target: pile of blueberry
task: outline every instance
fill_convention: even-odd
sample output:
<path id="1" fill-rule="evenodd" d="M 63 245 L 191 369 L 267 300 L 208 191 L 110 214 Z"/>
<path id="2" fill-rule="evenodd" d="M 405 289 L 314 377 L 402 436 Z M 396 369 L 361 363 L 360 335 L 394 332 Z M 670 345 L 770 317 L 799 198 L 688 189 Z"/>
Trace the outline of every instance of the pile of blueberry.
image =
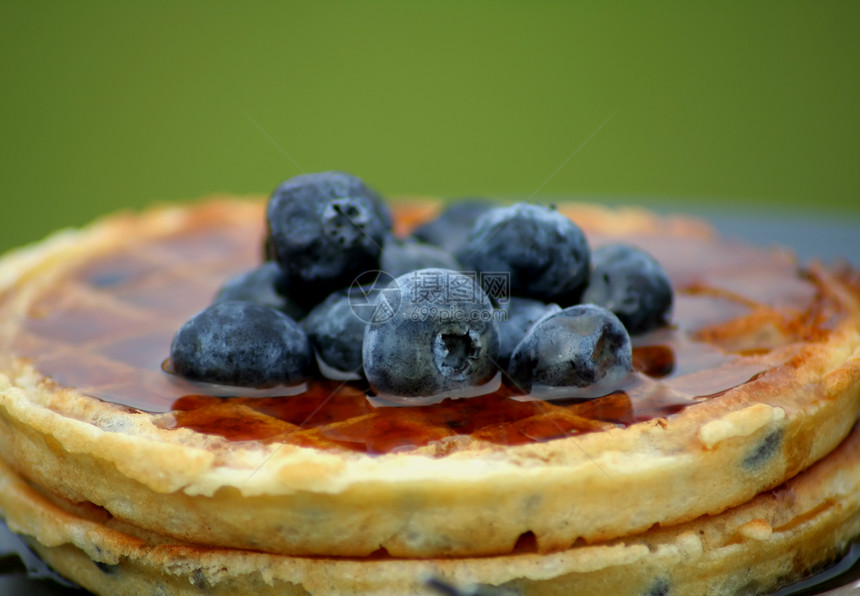
<path id="1" fill-rule="evenodd" d="M 667 275 L 653 257 L 630 245 L 609 245 L 591 250 L 580 227 L 551 207 L 525 203 L 503 205 L 476 199 L 452 203 L 438 218 L 417 228 L 406 239 L 393 235 L 391 214 L 381 197 L 356 177 L 336 171 L 297 176 L 281 184 L 268 199 L 264 264 L 227 281 L 209 306 L 185 323 L 172 340 L 170 359 L 172 371 L 192 380 L 231 386 L 261 388 L 299 385 L 313 378 L 365 381 L 376 395 L 401 403 L 425 403 L 447 397 L 466 397 L 494 390 L 502 381 L 524 394 L 549 389 L 569 396 L 584 395 L 593 387 L 610 390 L 632 370 L 631 336 L 667 323 L 673 296 Z"/>

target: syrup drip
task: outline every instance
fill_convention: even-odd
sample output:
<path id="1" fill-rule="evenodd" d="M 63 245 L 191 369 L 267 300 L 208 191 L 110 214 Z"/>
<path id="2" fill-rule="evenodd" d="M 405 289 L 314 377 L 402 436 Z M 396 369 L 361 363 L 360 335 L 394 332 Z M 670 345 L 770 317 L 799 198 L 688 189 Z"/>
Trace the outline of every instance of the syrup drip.
<path id="1" fill-rule="evenodd" d="M 815 305 L 815 285 L 795 273 L 794 263 L 757 250 L 689 239 L 650 237 L 624 238 L 652 253 L 663 264 L 677 290 L 673 326 L 634 338 L 634 370 L 630 382 L 611 394 L 592 400 L 525 401 L 504 384 L 496 393 L 468 399 L 449 399 L 431 406 L 373 407 L 359 382 L 313 381 L 298 395 L 220 397 L 161 370 L 174 332 L 192 315 L 207 305 L 220 285 L 229 277 L 259 263 L 259 221 L 249 216 L 238 221 L 217 222 L 174 236 L 139 244 L 88 263 L 34 305 L 19 334 L 11 340 L 9 353 L 29 359 L 40 372 L 56 382 L 109 402 L 146 412 L 174 414 L 160 418 L 168 428 L 184 427 L 238 441 L 259 440 L 378 453 L 436 444 L 441 453 L 457 434 L 510 445 L 568 437 L 668 416 L 747 381 L 766 369 L 756 360 L 695 339 L 701 330 L 749 315 L 759 303 L 803 313 Z M 608 240 L 591 234 L 592 246 Z"/>

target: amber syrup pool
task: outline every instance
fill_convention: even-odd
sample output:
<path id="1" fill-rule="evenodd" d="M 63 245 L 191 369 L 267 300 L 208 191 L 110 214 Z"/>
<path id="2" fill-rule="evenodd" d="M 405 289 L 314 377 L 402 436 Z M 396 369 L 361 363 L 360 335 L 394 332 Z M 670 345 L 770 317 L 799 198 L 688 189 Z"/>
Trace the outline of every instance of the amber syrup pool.
<path id="1" fill-rule="evenodd" d="M 59 384 L 112 403 L 145 412 L 170 413 L 165 424 L 192 429 L 238 441 L 259 440 L 378 453 L 438 444 L 443 452 L 446 439 L 463 435 L 508 446 L 550 440 L 666 417 L 748 381 L 766 369 L 752 354 L 763 352 L 752 345 L 739 352 L 709 339 L 709 329 L 747 317 L 762 307 L 777 307 L 800 313 L 814 307 L 816 291 L 813 283 L 797 274 L 792 263 L 746 247 L 656 236 L 624 238 L 650 251 L 665 267 L 676 289 L 672 325 L 634 339 L 634 374 L 617 390 L 597 399 L 525 400 L 504 383 L 496 393 L 468 399 L 451 399 L 429 406 L 379 407 L 368 399 L 367 390 L 360 382 L 311 381 L 304 387 L 275 392 L 223 391 L 183 381 L 161 369 L 174 332 L 193 314 L 206 306 L 225 279 L 260 262 L 261 217 L 224 221 L 207 220 L 180 233 L 134 243 L 71 271 L 56 288 L 35 302 L 19 333 L 11 340 L 10 353 L 29 359 L 40 372 Z M 590 234 L 592 246 L 606 239 Z"/>

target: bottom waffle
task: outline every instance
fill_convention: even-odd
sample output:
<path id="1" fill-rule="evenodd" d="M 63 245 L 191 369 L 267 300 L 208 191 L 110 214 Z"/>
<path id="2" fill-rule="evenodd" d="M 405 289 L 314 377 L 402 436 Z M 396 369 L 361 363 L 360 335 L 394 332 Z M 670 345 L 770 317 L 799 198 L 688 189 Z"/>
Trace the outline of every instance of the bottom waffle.
<path id="1" fill-rule="evenodd" d="M 860 427 L 855 427 L 849 437 L 825 459 L 782 485 L 732 509 L 673 527 L 656 527 L 637 536 L 582 546 L 551 554 L 537 554 L 525 539 L 514 554 L 504 556 L 410 560 L 379 556 L 360 558 L 296 557 L 186 544 L 123 524 L 96 506 L 70 503 L 45 494 L 16 475 L 6 464 L 0 461 L 0 512 L 11 529 L 25 537 L 32 548 L 62 575 L 99 594 L 279 594 L 440 594 L 434 584 L 470 589 L 480 584 L 495 594 L 629 594 L 634 595 L 763 594 L 804 577 L 837 559 L 860 533 Z"/>

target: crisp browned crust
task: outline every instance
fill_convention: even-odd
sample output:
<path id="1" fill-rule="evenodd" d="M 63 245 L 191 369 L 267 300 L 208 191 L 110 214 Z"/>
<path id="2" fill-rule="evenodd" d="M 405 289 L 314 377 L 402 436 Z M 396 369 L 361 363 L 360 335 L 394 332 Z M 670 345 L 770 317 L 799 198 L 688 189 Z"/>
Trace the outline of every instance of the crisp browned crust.
<path id="1" fill-rule="evenodd" d="M 593 239 L 631 238 L 670 250 L 674 241 L 696 251 L 689 266 L 679 268 L 672 280 L 690 297 L 703 295 L 743 305 L 745 314 L 701 328 L 700 339 L 719 349 L 738 354 L 740 370 L 747 365 L 755 378 L 667 417 L 549 441 L 512 446 L 458 436 L 406 451 L 377 455 L 296 445 L 276 440 L 238 442 L 166 424 L 172 414 L 150 414 L 100 401 L 71 388 L 61 388 L 7 348 L 21 341 L 21 320 L 34 316 L 34 304 L 63 310 L 81 301 L 106 299 L 77 290 L 63 297 L 51 293 L 80 267 L 121 247 L 142 246 L 208 226 L 257 231 L 262 214 L 258 202 L 216 201 L 194 206 L 112 217 L 79 232 L 67 232 L 0 261 L 0 445 L 0 455 L 16 473 L 57 499 L 95 504 L 132 527 L 186 542 L 293 555 L 364 556 L 383 550 L 395 557 L 467 556 L 511 553 L 522 535 L 533 535 L 540 552 L 563 551 L 579 540 L 594 543 L 643 532 L 655 524 L 673 525 L 737 506 L 778 485 L 830 453 L 849 432 L 860 408 L 860 285 L 854 272 L 837 272 L 815 265 L 800 278 L 789 254 L 749 250 L 699 267 L 695 257 L 732 250 L 699 221 L 657 217 L 640 210 L 612 210 L 586 205 L 563 206 Z M 776 269 L 787 289 L 772 288 L 764 299 L 748 278 Z M 104 309 L 127 309 L 133 319 L 138 307 L 108 299 Z M 70 347 L 98 359 L 97 341 Z M 798 290 L 815 295 L 809 304 L 795 298 Z M 407 226 L 412 210 L 401 210 L 400 225 Z"/>

